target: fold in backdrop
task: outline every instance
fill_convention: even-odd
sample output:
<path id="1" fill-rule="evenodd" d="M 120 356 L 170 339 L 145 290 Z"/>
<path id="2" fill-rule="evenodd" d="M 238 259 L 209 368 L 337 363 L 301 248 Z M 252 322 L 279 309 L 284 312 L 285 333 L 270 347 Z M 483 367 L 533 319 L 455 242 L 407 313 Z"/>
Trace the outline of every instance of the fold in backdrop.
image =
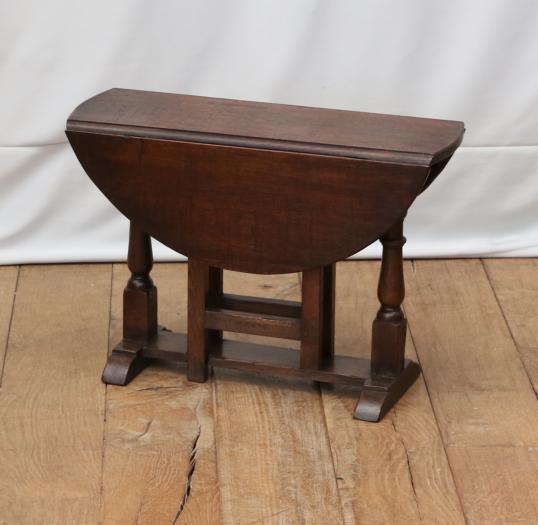
<path id="1" fill-rule="evenodd" d="M 406 223 L 406 257 L 509 256 L 538 256 L 538 2 L 534 0 L 405 0 L 229 0 L 93 1 L 61 0 L 14 2 L 4 1 L 0 4 L 0 264 L 16 263 L 120 260 L 126 256 L 128 223 L 89 181 L 68 145 L 63 131 L 68 114 L 83 100 L 112 86 L 353 110 L 463 120 L 467 128 L 464 143 L 437 181 L 413 204 Z M 154 243 L 156 259 L 180 258 L 164 246 Z M 378 242 L 361 252 L 361 256 L 379 256 Z"/>

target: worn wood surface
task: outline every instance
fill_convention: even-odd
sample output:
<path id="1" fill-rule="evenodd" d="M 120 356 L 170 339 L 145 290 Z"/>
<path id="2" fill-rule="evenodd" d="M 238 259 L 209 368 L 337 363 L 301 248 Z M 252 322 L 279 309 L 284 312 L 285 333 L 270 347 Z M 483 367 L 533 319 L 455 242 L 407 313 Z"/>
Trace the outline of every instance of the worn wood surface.
<path id="1" fill-rule="evenodd" d="M 456 260 L 452 261 L 418 261 L 413 269 L 407 265 L 406 280 L 408 292 L 406 308 L 413 337 L 433 406 L 466 516 L 470 523 L 510 524 L 515 523 L 535 524 L 538 520 L 538 510 L 536 506 L 536 464 L 538 453 L 538 431 L 537 400 L 490 282 L 480 260 Z"/>
<path id="2" fill-rule="evenodd" d="M 18 282 L 19 267 L 14 266 L 0 268 L 0 387 L 2 382 L 4 362 L 12 316 L 16 290 Z"/>
<path id="3" fill-rule="evenodd" d="M 512 335 L 517 346 L 523 363 L 535 390 L 538 395 L 538 310 L 537 306 L 538 296 L 538 259 L 495 259 L 482 261 L 487 273 Z"/>
<path id="4" fill-rule="evenodd" d="M 75 266 L 53 266 L 31 266 L 21 268 L 6 357 L 0 400 L 0 523 L 7 525 L 98 523 L 103 449 L 103 430 L 105 414 L 105 389 L 99 377 L 107 352 L 111 265 Z"/>
<path id="5" fill-rule="evenodd" d="M 309 382 L 259 377 L 215 369 L 215 407 L 217 431 L 219 484 L 222 495 L 223 524 L 229 525 L 253 523 L 316 523 L 322 515 L 326 523 L 343 523 L 318 387 Z M 296 301 L 300 299 L 300 283 L 296 274 L 280 276 L 247 276 L 225 271 L 224 290 L 236 293 Z M 268 339 L 235 334 L 237 339 L 261 342 Z M 271 340 L 273 344 L 286 345 L 289 341 Z"/>
<path id="6" fill-rule="evenodd" d="M 246 147 L 313 153 L 324 155 L 342 155 L 373 160 L 420 160 L 433 164 L 449 156 L 461 141 L 464 129 L 463 123 L 452 121 L 265 103 L 123 89 L 111 89 L 84 102 L 70 115 L 67 125 L 68 130 L 81 131 L 106 131 L 110 134 L 141 136 Z"/>
<path id="7" fill-rule="evenodd" d="M 212 387 L 210 383 L 200 384 L 188 382 L 184 372 L 165 367 L 151 366 L 125 387 L 107 386 L 107 415 L 104 442 L 103 497 L 102 515 L 104 524 L 185 524 L 200 525 L 220 523 L 220 498 L 217 477 L 212 405 Z M 157 265 L 152 275 L 158 288 L 160 307 L 160 323 L 168 328 L 185 331 L 187 319 L 186 305 L 187 285 L 186 265 Z M 112 290 L 110 344 L 115 344 L 121 337 L 122 311 L 121 294 L 129 273 L 124 265 L 114 265 Z"/>
<path id="8" fill-rule="evenodd" d="M 414 523 L 465 524 L 438 427 L 423 380 L 419 379 L 380 423 L 373 424 L 351 419 L 345 415 L 354 407 L 356 390 L 323 387 L 323 401 L 339 490 L 346 524 L 370 523 L 375 524 L 409 524 Z M 364 357 L 369 356 L 371 323 L 379 306 L 376 294 L 379 266 L 377 262 L 343 263 L 337 265 L 336 293 L 338 300 L 335 353 Z M 412 341 L 407 337 L 406 356 L 416 359 Z"/>
<path id="9" fill-rule="evenodd" d="M 538 515 L 537 402 L 529 377 L 532 369 L 520 349 L 536 347 L 533 301 L 536 262 L 519 260 L 469 261 L 421 261 L 406 264 L 407 297 L 404 306 L 409 323 L 405 357 L 415 358 L 415 348 L 425 373 L 378 425 L 350 419 L 358 391 L 347 387 L 323 388 L 295 379 L 271 379 L 222 370 L 206 384 L 187 383 L 184 371 L 156 365 L 145 370 L 127 387 L 104 387 L 98 380 L 108 347 L 121 338 L 121 294 L 129 274 L 124 264 L 21 267 L 12 321 L 10 311 L 16 283 L 17 268 L 0 268 L 0 296 L 8 302 L 0 307 L 0 340 L 8 341 L 3 380 L 0 390 L 0 521 L 2 525 L 127 523 L 202 524 L 356 524 L 536 524 Z M 380 262 L 349 262 L 337 264 L 336 353 L 368 358 L 371 322 L 378 305 L 375 292 Z M 160 323 L 178 331 L 186 328 L 186 265 L 158 264 L 152 274 L 159 291 Z M 225 272 L 225 292 L 298 300 L 299 276 L 251 276 Z M 227 333 L 225 337 L 298 347 L 297 342 Z"/>

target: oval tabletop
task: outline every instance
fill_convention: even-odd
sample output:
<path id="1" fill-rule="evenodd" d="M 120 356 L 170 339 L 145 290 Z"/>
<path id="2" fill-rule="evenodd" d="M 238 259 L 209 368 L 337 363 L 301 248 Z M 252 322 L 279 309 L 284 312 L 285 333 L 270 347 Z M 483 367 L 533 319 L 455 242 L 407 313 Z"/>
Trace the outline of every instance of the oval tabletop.
<path id="1" fill-rule="evenodd" d="M 415 198 L 442 170 L 462 140 L 464 128 L 461 122 L 384 115 L 119 89 L 112 89 L 82 103 L 68 118 L 66 133 L 77 156 L 88 175 L 113 204 L 129 219 L 136 222 L 150 235 L 182 254 L 207 261 L 211 265 L 233 270 L 258 273 L 286 273 L 321 266 L 348 257 L 373 242 L 404 215 Z"/>

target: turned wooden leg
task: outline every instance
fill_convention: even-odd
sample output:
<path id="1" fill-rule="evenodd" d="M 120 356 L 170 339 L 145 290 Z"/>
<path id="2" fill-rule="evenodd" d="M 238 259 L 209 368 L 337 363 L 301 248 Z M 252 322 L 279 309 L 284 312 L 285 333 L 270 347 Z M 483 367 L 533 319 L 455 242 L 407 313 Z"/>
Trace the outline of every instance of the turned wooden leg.
<path id="1" fill-rule="evenodd" d="M 125 385 L 149 364 L 150 360 L 142 357 L 141 352 L 143 344 L 155 336 L 157 329 L 157 290 L 149 274 L 153 265 L 151 238 L 136 224 L 131 221 L 130 228 L 128 258 L 128 267 L 131 273 L 123 295 L 123 341 L 113 350 L 104 369 L 102 378 L 105 383 L 119 385 Z"/>
<path id="2" fill-rule="evenodd" d="M 406 364 L 404 358 L 407 322 L 401 307 L 405 294 L 402 253 L 402 248 L 405 243 L 402 220 L 397 223 L 380 239 L 383 247 L 383 251 L 378 290 L 378 296 L 381 306 L 373 323 L 372 332 L 371 365 L 371 377 L 365 382 L 355 414 L 356 418 L 377 422 L 413 382 L 418 375 L 420 369 L 416 363 L 410 362 Z"/>
<path id="3" fill-rule="evenodd" d="M 401 307 L 405 294 L 402 253 L 402 248 L 405 242 L 403 234 L 403 225 L 400 221 L 388 231 L 381 239 L 383 247 L 383 254 L 378 289 L 378 296 L 381 306 L 373 323 L 372 334 L 371 366 L 373 375 L 383 375 L 396 376 L 403 370 L 407 321 Z"/>

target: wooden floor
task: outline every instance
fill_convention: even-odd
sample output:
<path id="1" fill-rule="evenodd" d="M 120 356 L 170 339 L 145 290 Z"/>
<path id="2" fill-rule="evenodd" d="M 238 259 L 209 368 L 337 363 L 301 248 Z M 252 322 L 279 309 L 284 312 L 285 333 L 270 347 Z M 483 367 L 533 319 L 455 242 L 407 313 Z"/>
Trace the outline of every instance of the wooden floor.
<path id="1" fill-rule="evenodd" d="M 424 375 L 379 425 L 352 420 L 357 391 L 218 371 L 207 384 L 188 384 L 183 371 L 162 367 L 149 368 L 127 387 L 105 387 L 99 380 L 108 349 L 121 335 L 121 294 L 128 274 L 123 264 L 0 267 L 0 524 L 154 524 L 313 524 L 538 524 L 538 259 L 419 261 L 406 263 L 407 298 L 404 306 L 409 320 L 407 355 L 420 360 Z M 377 262 L 344 262 L 337 267 L 337 353 L 368 356 L 371 324 L 376 308 Z M 152 274 L 159 289 L 160 323 L 172 329 L 186 329 L 186 265 L 158 264 Z M 251 295 L 298 299 L 299 276 L 245 276 L 226 272 L 225 289 Z"/>

